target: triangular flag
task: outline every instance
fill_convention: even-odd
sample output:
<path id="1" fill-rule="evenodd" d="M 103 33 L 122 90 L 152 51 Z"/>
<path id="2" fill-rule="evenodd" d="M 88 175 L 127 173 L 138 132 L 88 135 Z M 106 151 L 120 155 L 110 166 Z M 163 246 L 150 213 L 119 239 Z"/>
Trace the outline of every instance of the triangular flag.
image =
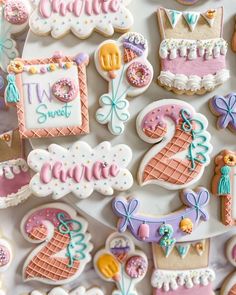
<path id="1" fill-rule="evenodd" d="M 210 9 L 212 10 L 209 10 L 206 12 L 202 14 L 203 18 L 207 21 L 210 27 L 213 27 L 215 19 L 216 19 L 217 11 L 214 9 Z"/>
<path id="2" fill-rule="evenodd" d="M 200 13 L 196 12 L 184 12 L 183 14 L 186 21 L 191 31 L 194 31 L 195 28 L 199 19 L 200 15 Z"/>
<path id="3" fill-rule="evenodd" d="M 202 256 L 205 250 L 205 245 L 206 241 L 204 240 L 200 241 L 199 241 L 195 243 L 192 243 L 192 245 L 199 256 Z"/>
<path id="4" fill-rule="evenodd" d="M 174 10 L 166 9 L 165 10 L 165 11 L 169 20 L 170 24 L 171 24 L 172 28 L 176 28 L 175 27 L 179 20 L 182 15 L 182 12 Z"/>
<path id="5" fill-rule="evenodd" d="M 190 248 L 190 244 L 188 243 L 179 243 L 181 244 L 176 244 L 176 246 L 175 246 L 177 251 L 181 258 L 185 258 L 186 254 L 187 255 Z"/>
<path id="6" fill-rule="evenodd" d="M 163 241 L 160 242 L 160 245 L 163 250 L 163 251 L 165 255 L 165 257 L 168 257 L 175 245 L 176 241 L 174 238 L 170 238 L 168 239 L 167 239 Z"/>

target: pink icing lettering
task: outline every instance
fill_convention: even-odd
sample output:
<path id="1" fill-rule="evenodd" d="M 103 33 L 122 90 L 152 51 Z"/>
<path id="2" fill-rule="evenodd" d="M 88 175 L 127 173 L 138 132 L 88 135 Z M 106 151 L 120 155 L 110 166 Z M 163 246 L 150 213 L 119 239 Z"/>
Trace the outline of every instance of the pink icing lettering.
<path id="1" fill-rule="evenodd" d="M 83 179 L 89 182 L 93 180 L 97 180 L 106 179 L 110 176 L 111 177 L 116 177 L 120 171 L 118 166 L 115 164 L 110 165 L 110 166 L 99 161 L 96 161 L 91 168 L 85 165 L 76 165 L 67 169 L 64 168 L 62 162 L 58 161 L 53 164 L 45 163 L 42 167 L 40 173 L 40 179 L 42 183 L 47 184 L 53 179 L 59 179 L 62 183 L 66 183 L 67 179 L 69 178 L 73 179 L 76 183 L 80 183 L 82 179 Z"/>
<path id="2" fill-rule="evenodd" d="M 115 13 L 120 9 L 120 0 L 73 0 L 66 4 L 63 0 L 40 0 L 39 5 L 39 11 L 43 18 L 50 18 L 53 13 L 57 13 L 64 17 L 69 13 L 73 13 L 76 17 L 80 17 L 82 14 L 86 14 L 90 17 L 92 14 L 97 15 L 104 13 L 106 14 L 110 12 Z"/>

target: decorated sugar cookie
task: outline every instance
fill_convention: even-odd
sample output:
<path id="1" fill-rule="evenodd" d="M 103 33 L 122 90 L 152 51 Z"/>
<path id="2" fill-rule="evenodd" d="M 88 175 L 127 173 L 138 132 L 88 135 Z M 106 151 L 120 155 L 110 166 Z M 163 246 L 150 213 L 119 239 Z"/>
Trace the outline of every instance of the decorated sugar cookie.
<path id="1" fill-rule="evenodd" d="M 140 137 L 145 141 L 154 145 L 146 154 L 141 162 L 138 173 L 138 180 L 141 185 L 145 185 L 153 183 L 172 190 L 188 187 L 198 181 L 201 177 L 204 171 L 205 167 L 209 164 L 210 160 L 209 156 L 212 150 L 210 142 L 211 137 L 207 131 L 208 122 L 205 116 L 196 112 L 190 104 L 174 99 L 167 99 L 154 102 L 147 106 L 137 117 L 137 131 Z"/>
<path id="2" fill-rule="evenodd" d="M 110 132 L 115 135 L 120 135 L 124 130 L 124 125 L 130 118 L 128 97 L 133 97 L 142 94 L 149 86 L 153 77 L 153 68 L 147 59 L 148 51 L 148 46 L 147 41 L 140 33 L 130 32 L 120 37 L 117 41 L 109 40 L 101 43 L 95 53 L 95 64 L 99 73 L 104 79 L 108 81 L 108 92 L 102 95 L 99 100 L 100 107 L 96 113 L 96 119 L 101 124 L 107 124 Z"/>
<path id="3" fill-rule="evenodd" d="M 184 5 L 191 5 L 195 4 L 200 0 L 178 0 L 176 1 Z"/>
<path id="4" fill-rule="evenodd" d="M 106 281 L 116 283 L 116 290 L 112 291 L 112 295 L 139 295 L 138 291 L 136 290 L 136 286 L 145 276 L 147 272 L 148 268 L 148 261 L 145 253 L 141 251 L 136 249 L 134 243 L 128 235 L 116 233 L 112 233 L 108 238 L 106 242 L 105 248 L 96 253 L 94 260 L 94 266 L 96 271 L 101 278 Z"/>
<path id="5" fill-rule="evenodd" d="M 210 193 L 204 188 L 199 188 L 196 192 L 189 190 L 184 190 L 181 197 L 184 207 L 167 215 L 160 217 L 151 217 L 140 212 L 140 201 L 136 198 L 127 199 L 123 197 L 117 197 L 113 202 L 113 211 L 119 218 L 117 225 L 119 232 L 124 232 L 128 229 L 136 239 L 150 243 L 158 243 L 163 249 L 166 256 L 168 256 L 178 240 L 186 235 L 190 235 L 198 224 L 200 220 L 207 221 L 209 217 L 205 207 L 208 203 L 210 199 Z"/>
<path id="6" fill-rule="evenodd" d="M 234 295 L 236 291 L 236 273 L 234 272 L 227 277 L 223 283 L 223 284 L 220 291 L 220 295 Z M 232 264 L 235 269 L 236 265 L 236 237 L 234 236 L 230 239 L 229 239 L 226 245 L 226 256 L 229 262 Z"/>
<path id="7" fill-rule="evenodd" d="M 24 158 L 24 153 L 23 148 L 18 129 L 10 131 L 0 135 L 0 209 L 6 208 L 11 206 L 15 206 L 25 200 L 30 196 L 31 192 L 29 188 L 29 183 L 31 178 L 29 168 Z"/>
<path id="8" fill-rule="evenodd" d="M 215 273 L 209 266 L 210 240 L 204 240 L 202 241 L 188 242 L 175 244 L 177 245 L 172 251 L 168 257 L 165 257 L 160 246 L 154 243 L 152 249 L 153 251 L 154 269 L 151 280 L 151 284 L 154 289 L 153 291 L 153 295 L 193 295 L 214 295 L 213 286 L 213 282 L 215 279 Z M 201 256 L 197 249 L 197 245 L 202 245 Z"/>
<path id="9" fill-rule="evenodd" d="M 220 129 L 224 129 L 229 128 L 232 132 L 236 132 L 236 93 L 231 93 L 225 96 L 215 96 L 210 100 L 209 104 L 212 111 L 218 118 L 217 123 L 217 127 Z"/>
<path id="10" fill-rule="evenodd" d="M 114 31 L 121 32 L 125 32 L 129 30 L 133 24 L 133 17 L 127 7 L 132 0 L 84 0 L 80 1 L 76 0 L 63 0 L 65 1 L 57 0 L 33 0 L 35 8 L 30 18 L 30 29 L 36 34 L 42 36 L 50 34 L 54 38 L 58 39 L 71 32 L 79 38 L 84 39 L 90 36 L 94 30 L 105 36 L 110 36 L 114 34 Z"/>
<path id="11" fill-rule="evenodd" d="M 8 67 L 8 85 L 5 92 L 5 99 L 8 104 L 16 104 L 21 137 L 26 138 L 49 137 L 54 137 L 70 135 L 79 135 L 89 133 L 88 99 L 87 92 L 86 67 L 90 58 L 85 54 L 81 53 L 73 57 L 63 56 L 61 52 L 56 52 L 52 57 L 44 59 L 28 60 L 17 59 L 11 62 Z"/>
<path id="12" fill-rule="evenodd" d="M 133 183 L 133 178 L 127 167 L 132 158 L 132 151 L 127 145 L 121 144 L 112 147 L 109 142 L 103 142 L 93 149 L 86 142 L 78 141 L 73 144 L 69 149 L 53 144 L 48 147 L 48 151 L 39 149 L 31 151 L 28 157 L 28 164 L 36 173 L 33 177 L 30 183 L 30 187 L 35 196 L 44 197 L 51 195 L 54 199 L 58 199 L 72 192 L 77 198 L 84 198 L 89 197 L 95 190 L 104 195 L 112 195 L 115 190 L 120 191 L 124 191 L 130 188 Z"/>
<path id="13" fill-rule="evenodd" d="M 15 58 L 19 55 L 19 53 L 16 47 L 16 43 L 12 37 L 13 36 L 25 30 L 28 24 L 30 12 L 31 12 L 31 8 L 28 0 L 5 0 L 0 2 L 0 63 L 0 67 L 3 71 L 7 71 L 7 67 L 10 61 Z"/>
<path id="14" fill-rule="evenodd" d="M 82 286 L 80 286 L 72 291 L 68 291 L 65 289 L 61 287 L 56 287 L 52 289 L 52 290 L 47 293 L 35 290 L 30 293 L 30 295 L 67 295 L 104 295 L 103 291 L 102 290 L 98 288 L 94 288 L 87 290 Z"/>
<path id="15" fill-rule="evenodd" d="M 87 221 L 77 215 L 75 210 L 68 205 L 61 203 L 53 203 L 41 206 L 30 211 L 23 219 L 21 223 L 21 231 L 26 240 L 34 244 L 39 244 L 29 255 L 26 259 L 23 268 L 23 277 L 24 281 L 28 281 L 32 280 L 39 281 L 46 284 L 56 285 L 68 283 L 78 278 L 91 258 L 90 253 L 92 249 L 92 245 L 90 242 L 91 237 L 87 230 Z"/>
<path id="16" fill-rule="evenodd" d="M 216 9 L 210 9 L 202 13 L 194 11 L 185 11 L 183 12 L 170 9 L 159 8 L 157 14 L 162 42 L 161 43 L 159 52 L 161 73 L 158 78 L 158 83 L 168 91 L 172 91 L 178 94 L 185 94 L 192 95 L 197 94 L 201 95 L 209 91 L 222 84 L 229 79 L 229 71 L 226 65 L 227 43 L 223 38 L 222 32 L 223 14 L 223 7 Z"/>
<path id="17" fill-rule="evenodd" d="M 234 31 L 231 43 L 231 47 L 234 52 L 236 52 L 236 15 L 234 21 L 235 19 L 234 30 Z"/>
<path id="18" fill-rule="evenodd" d="M 222 223 L 226 225 L 236 225 L 236 209 L 235 205 L 236 191 L 235 181 L 236 173 L 236 152 L 228 150 L 223 150 L 216 156 L 215 161 L 215 172 L 212 181 L 212 190 L 213 194 L 218 195 L 221 200 L 221 215 Z"/>

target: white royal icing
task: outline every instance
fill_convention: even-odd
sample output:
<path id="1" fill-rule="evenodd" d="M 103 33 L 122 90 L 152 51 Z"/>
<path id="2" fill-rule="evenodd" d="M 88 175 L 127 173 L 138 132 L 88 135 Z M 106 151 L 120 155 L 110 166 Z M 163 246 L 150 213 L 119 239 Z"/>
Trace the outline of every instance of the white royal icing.
<path id="1" fill-rule="evenodd" d="M 153 287 L 159 289 L 163 289 L 165 292 L 177 290 L 180 286 L 183 286 L 189 289 L 193 288 L 196 285 L 202 285 L 206 286 L 210 283 L 215 280 L 215 275 L 214 271 L 208 268 L 204 268 L 206 269 L 199 269 L 179 271 L 159 270 L 155 269 L 152 275 L 151 283 Z"/>
<path id="2" fill-rule="evenodd" d="M 204 56 L 206 59 L 217 58 L 221 55 L 226 55 L 228 46 L 227 42 L 221 38 L 217 38 L 215 39 L 204 40 L 172 39 L 165 39 L 161 42 L 160 49 L 159 53 L 161 58 L 164 59 L 168 58 L 170 59 L 174 59 L 178 57 L 185 57 L 191 60 L 195 59 L 200 56 Z"/>
<path id="3" fill-rule="evenodd" d="M 80 141 L 76 142 L 68 149 L 58 145 L 53 144 L 48 147 L 48 151 L 40 149 L 33 150 L 28 157 L 28 164 L 36 173 L 31 180 L 30 187 L 35 195 L 43 197 L 53 194 L 53 198 L 58 199 L 72 192 L 79 198 L 85 198 L 90 196 L 94 190 L 99 192 L 104 195 L 112 195 L 115 190 L 120 191 L 124 191 L 130 188 L 133 183 L 133 177 L 129 170 L 126 168 L 132 159 L 132 151 L 127 145 L 121 144 L 112 147 L 109 142 L 103 142 L 93 149 L 86 143 L 81 141 Z M 79 181 L 72 176 L 67 178 L 63 183 L 59 177 L 55 178 L 53 175 L 53 170 L 58 162 L 62 163 L 60 170 L 67 171 L 68 176 L 70 168 L 76 173 L 73 169 L 78 165 L 79 175 L 83 174 Z M 94 165 L 99 162 L 102 163 L 108 167 L 115 165 L 118 169 L 116 175 L 111 175 L 114 173 L 109 173 L 108 177 L 100 177 L 96 178 L 94 170 Z M 47 169 L 46 176 L 50 178 L 48 182 L 42 181 L 42 171 L 45 164 L 49 164 L 51 169 Z M 91 180 L 86 179 L 82 170 L 85 165 L 92 174 Z"/>
<path id="4" fill-rule="evenodd" d="M 11 160 L 3 162 L 0 163 L 0 177 L 3 176 L 8 179 L 14 179 L 15 175 L 16 175 L 22 172 L 20 171 L 27 172 L 28 170 L 28 166 L 25 160 L 21 158 L 20 158 L 16 160 Z"/>
<path id="5" fill-rule="evenodd" d="M 72 291 L 68 291 L 61 287 L 57 287 L 52 289 L 52 290 L 47 293 L 49 295 L 102 295 L 104 294 L 102 290 L 98 288 L 94 288 L 87 290 L 82 286 L 79 287 Z M 46 293 L 36 290 L 35 290 L 31 292 L 30 295 L 45 295 Z"/>
<path id="6" fill-rule="evenodd" d="M 113 35 L 114 31 L 127 31 L 133 25 L 133 17 L 127 7 L 132 0 L 111 0 L 105 1 L 91 0 L 87 1 L 69 0 L 32 0 L 35 6 L 35 9 L 30 18 L 30 28 L 35 34 L 42 35 L 49 34 L 50 32 L 53 38 L 61 38 L 70 31 L 79 38 L 87 38 L 95 30 L 107 36 Z"/>
<path id="7" fill-rule="evenodd" d="M 195 91 L 199 90 L 203 88 L 208 91 L 212 90 L 212 89 L 228 80 L 230 76 L 229 71 L 230 70 L 224 69 L 213 75 L 211 74 L 201 77 L 194 75 L 187 76 L 183 74 L 174 74 L 168 71 L 161 71 L 160 75 L 159 75 L 158 79 L 161 84 L 162 85 L 173 88 L 176 88 L 180 90 L 186 90 Z"/>

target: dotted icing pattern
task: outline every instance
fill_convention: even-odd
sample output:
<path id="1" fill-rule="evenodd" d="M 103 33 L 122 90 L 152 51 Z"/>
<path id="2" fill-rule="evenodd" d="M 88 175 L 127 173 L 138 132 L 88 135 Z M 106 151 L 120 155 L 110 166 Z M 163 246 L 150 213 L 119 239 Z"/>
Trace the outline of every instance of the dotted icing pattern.
<path id="1" fill-rule="evenodd" d="M 39 0 L 33 13 L 30 18 L 30 27 L 33 32 L 40 35 L 51 33 L 52 37 L 56 38 L 60 38 L 71 31 L 76 36 L 83 39 L 89 37 L 92 33 L 95 30 L 102 34 L 109 36 L 113 35 L 115 30 L 126 32 L 133 25 L 133 17 L 126 7 L 130 0 L 113 0 L 105 1 L 91 0 L 85 5 L 85 1 L 69 0 L 65 9 L 65 4 L 60 4 L 58 0 L 53 0 L 48 5 L 48 1 Z M 56 12 L 53 8 L 57 7 Z"/>
<path id="2" fill-rule="evenodd" d="M 48 147 L 48 151 L 42 150 L 35 150 L 30 153 L 28 157 L 28 165 L 37 173 L 32 179 L 30 185 L 33 192 L 36 196 L 47 196 L 51 194 L 57 199 L 62 197 L 71 192 L 79 198 L 85 198 L 90 196 L 94 190 L 99 192 L 104 195 L 112 195 L 115 190 L 120 191 L 124 191 L 130 188 L 133 183 L 133 178 L 127 167 L 132 158 L 132 153 L 129 147 L 125 145 L 119 145 L 112 147 L 109 142 L 104 142 L 92 149 L 87 143 L 78 141 L 72 145 L 69 150 L 54 144 Z"/>

